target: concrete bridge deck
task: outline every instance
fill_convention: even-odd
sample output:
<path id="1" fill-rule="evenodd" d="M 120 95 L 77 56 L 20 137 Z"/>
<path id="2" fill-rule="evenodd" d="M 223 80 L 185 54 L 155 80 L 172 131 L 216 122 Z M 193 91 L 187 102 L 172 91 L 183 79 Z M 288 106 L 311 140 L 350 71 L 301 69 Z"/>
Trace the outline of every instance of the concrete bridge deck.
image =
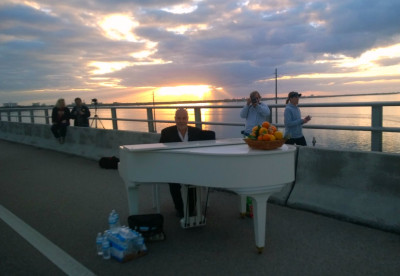
<path id="1" fill-rule="evenodd" d="M 112 209 L 116 209 L 120 214 L 122 222 L 126 222 L 128 214 L 127 201 L 124 185 L 116 170 L 102 170 L 95 161 L 71 155 L 0 140 L 0 263 L 0 275 L 212 275 L 400 275 L 400 235 L 346 222 L 308 212 L 268 203 L 266 246 L 264 254 L 258 255 L 255 250 L 252 219 L 240 219 L 238 215 L 238 197 L 234 194 L 218 191 L 211 192 L 207 225 L 202 228 L 184 230 L 180 228 L 166 184 L 161 186 L 161 211 L 165 220 L 164 226 L 167 237 L 165 241 L 147 244 L 149 251 L 147 256 L 122 264 L 114 260 L 104 260 L 95 254 L 95 235 L 107 228 L 107 216 Z M 144 213 L 152 213 L 151 187 L 143 185 L 140 206 Z"/>

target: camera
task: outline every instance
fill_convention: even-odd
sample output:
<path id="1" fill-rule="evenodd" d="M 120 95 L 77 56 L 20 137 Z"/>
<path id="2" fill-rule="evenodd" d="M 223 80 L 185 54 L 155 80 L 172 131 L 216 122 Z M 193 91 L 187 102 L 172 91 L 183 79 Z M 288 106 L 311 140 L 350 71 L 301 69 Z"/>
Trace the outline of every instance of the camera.
<path id="1" fill-rule="evenodd" d="M 250 97 L 252 104 L 254 104 L 258 103 L 258 101 L 257 96 L 253 95 L 251 96 Z"/>

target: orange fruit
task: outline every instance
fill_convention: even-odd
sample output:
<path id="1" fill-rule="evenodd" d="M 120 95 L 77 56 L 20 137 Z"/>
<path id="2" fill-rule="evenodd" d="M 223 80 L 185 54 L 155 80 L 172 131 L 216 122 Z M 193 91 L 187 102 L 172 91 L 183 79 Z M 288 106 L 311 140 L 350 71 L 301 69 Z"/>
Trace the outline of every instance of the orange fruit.
<path id="1" fill-rule="evenodd" d="M 257 138 L 257 140 L 261 141 L 263 136 L 264 135 L 259 135 Z"/>
<path id="2" fill-rule="evenodd" d="M 267 130 L 269 128 L 270 124 L 268 121 L 266 121 L 262 123 L 262 127 L 266 128 Z"/>
<path id="3" fill-rule="evenodd" d="M 271 142 L 272 141 L 276 140 L 276 137 L 274 135 L 270 134 L 269 134 Z"/>
<path id="4" fill-rule="evenodd" d="M 258 124 L 256 127 L 255 125 L 252 129 L 253 132 L 256 132 L 259 128 Z"/>
<path id="5" fill-rule="evenodd" d="M 274 135 L 276 139 L 280 140 L 283 139 L 283 133 L 281 131 L 277 131 L 272 135 Z"/>
<path id="6" fill-rule="evenodd" d="M 271 126 L 267 129 L 272 133 L 273 133 L 278 130 L 277 129 L 274 125 L 273 125 L 269 125 Z"/>
<path id="7" fill-rule="evenodd" d="M 267 134 L 268 133 L 268 129 L 263 127 L 262 126 L 259 130 L 259 135 Z"/>
<path id="8" fill-rule="evenodd" d="M 269 141 L 270 140 L 270 136 L 268 134 L 264 134 L 262 137 L 262 140 L 265 141 Z"/>

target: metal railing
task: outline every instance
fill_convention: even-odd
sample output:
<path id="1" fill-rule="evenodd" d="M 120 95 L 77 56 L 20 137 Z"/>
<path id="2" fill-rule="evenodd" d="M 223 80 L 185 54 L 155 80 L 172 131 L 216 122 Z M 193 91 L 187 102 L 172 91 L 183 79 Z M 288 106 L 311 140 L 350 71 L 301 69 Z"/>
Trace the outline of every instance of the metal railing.
<path id="1" fill-rule="evenodd" d="M 354 107 L 371 107 L 371 126 L 357 126 L 335 125 L 315 125 L 311 124 L 303 125 L 304 129 L 335 130 L 367 131 L 371 133 L 371 151 L 382 151 L 382 134 L 385 132 L 393 132 L 400 133 L 400 127 L 383 127 L 383 108 L 392 106 L 399 107 L 400 102 L 359 102 L 357 103 L 319 103 L 299 104 L 300 108 Z M 108 120 L 112 121 L 112 129 L 118 130 L 118 122 L 126 121 L 131 122 L 140 122 L 147 123 L 148 127 L 148 132 L 156 132 L 155 123 L 174 123 L 174 120 L 157 120 L 154 118 L 155 110 L 170 109 L 174 110 L 178 107 L 173 105 L 165 106 L 159 106 L 155 105 L 149 106 L 119 105 L 97 105 L 99 106 L 88 105 L 92 110 L 103 109 L 109 109 L 111 112 L 111 118 L 96 117 L 100 120 Z M 0 108 L 0 120 L 12 121 L 12 117 L 17 119 L 13 121 L 22 122 L 22 118 L 30 118 L 30 124 L 38 123 L 38 118 L 44 119 L 45 124 L 50 124 L 49 110 L 53 107 L 45 107 L 30 107 L 8 108 Z M 195 121 L 188 122 L 197 126 L 195 127 L 203 128 L 203 125 L 234 126 L 243 127 L 245 122 L 235 123 L 202 121 L 202 109 L 241 109 L 242 105 L 206 105 L 202 106 L 196 105 L 186 105 L 181 107 L 194 110 Z M 146 110 L 146 118 L 137 119 L 127 118 L 117 118 L 117 110 L 127 109 Z M 271 110 L 277 111 L 270 113 L 269 122 L 275 122 L 276 127 L 284 127 L 284 124 L 278 122 L 278 109 L 285 109 L 285 104 L 268 104 Z M 34 113 L 38 110 L 44 111 L 44 115 L 38 115 Z M 24 114 L 29 112 L 29 116 Z M 94 120 L 93 116 L 90 120 Z"/>

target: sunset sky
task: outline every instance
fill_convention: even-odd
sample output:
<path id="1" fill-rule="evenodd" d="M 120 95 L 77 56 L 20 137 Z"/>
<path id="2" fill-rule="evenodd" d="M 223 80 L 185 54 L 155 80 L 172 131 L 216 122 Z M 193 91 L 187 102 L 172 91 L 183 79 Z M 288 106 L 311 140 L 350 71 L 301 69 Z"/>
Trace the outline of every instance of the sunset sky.
<path id="1" fill-rule="evenodd" d="M 65 98 L 68 104 L 78 95 L 89 104 L 93 97 L 104 103 L 119 102 L 143 102 L 152 101 L 154 93 L 155 101 L 178 100 L 206 100 L 245 97 L 253 90 L 258 90 L 263 97 L 273 97 L 275 93 L 275 67 L 278 71 L 278 95 L 283 96 L 293 89 L 308 95 L 352 94 L 400 91 L 400 0 L 313 1 L 289 0 L 236 1 L 224 0 L 75 0 L 61 1 L 47 0 L 37 1 L 1 0 L 0 7 L 0 104 L 11 102 L 26 104 L 34 102 L 53 104 L 59 98 Z"/>

